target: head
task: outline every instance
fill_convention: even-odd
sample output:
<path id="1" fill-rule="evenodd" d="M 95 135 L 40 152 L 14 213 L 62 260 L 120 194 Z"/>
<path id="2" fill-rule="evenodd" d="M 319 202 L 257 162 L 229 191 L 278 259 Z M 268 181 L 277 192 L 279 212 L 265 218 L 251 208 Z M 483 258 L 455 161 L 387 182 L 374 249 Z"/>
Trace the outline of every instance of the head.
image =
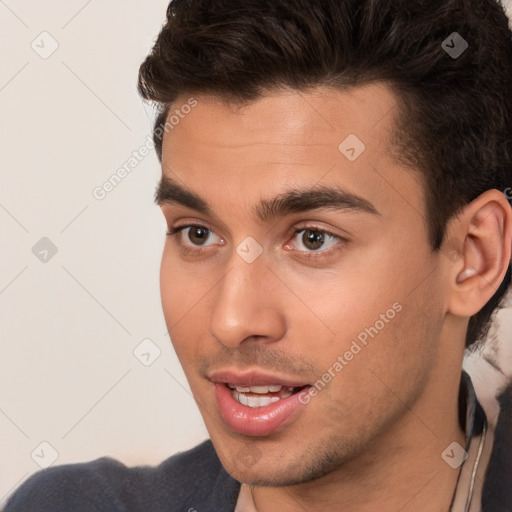
<path id="1" fill-rule="evenodd" d="M 503 9 L 493 0 L 435 0 L 431 2 L 383 2 L 376 0 L 263 0 L 239 5 L 226 0 L 176 0 L 168 7 L 167 20 L 139 74 L 139 88 L 144 98 L 158 103 L 154 140 L 162 166 L 162 179 L 156 196 L 172 232 L 166 241 L 161 268 L 162 301 L 170 335 L 223 465 L 242 481 L 281 486 L 318 478 L 351 459 L 403 419 L 405 411 L 423 402 L 426 411 L 433 396 L 458 382 L 463 349 L 484 338 L 491 319 L 510 284 L 511 212 L 504 192 L 512 185 L 512 38 Z M 226 382 L 242 378 L 259 385 L 272 376 L 282 383 L 310 386 L 297 394 L 308 404 L 294 409 L 283 423 L 267 429 L 257 416 L 243 425 L 229 419 Z M 243 462 L 244 449 L 253 455 L 251 465 Z"/>

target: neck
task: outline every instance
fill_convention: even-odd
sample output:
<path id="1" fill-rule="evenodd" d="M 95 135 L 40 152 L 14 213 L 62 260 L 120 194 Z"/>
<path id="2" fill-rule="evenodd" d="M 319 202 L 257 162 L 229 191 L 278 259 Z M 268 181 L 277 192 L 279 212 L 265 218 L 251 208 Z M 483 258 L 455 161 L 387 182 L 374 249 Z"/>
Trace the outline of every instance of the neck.
<path id="1" fill-rule="evenodd" d="M 383 512 L 395 512 L 399 510 L 413 510 L 417 512 L 436 512 L 449 510 L 460 468 L 453 469 L 440 457 L 444 450 L 454 441 L 465 447 L 465 435 L 459 424 L 458 413 L 458 397 L 460 374 L 453 377 L 432 376 L 429 395 L 424 395 L 409 409 L 405 405 L 402 416 L 359 454 L 331 473 L 320 479 L 290 487 L 274 488 L 260 487 L 251 489 L 257 512 L 268 512 L 278 509 L 282 512 L 301 510 L 312 512 L 330 510 L 357 512 L 376 510 Z"/>

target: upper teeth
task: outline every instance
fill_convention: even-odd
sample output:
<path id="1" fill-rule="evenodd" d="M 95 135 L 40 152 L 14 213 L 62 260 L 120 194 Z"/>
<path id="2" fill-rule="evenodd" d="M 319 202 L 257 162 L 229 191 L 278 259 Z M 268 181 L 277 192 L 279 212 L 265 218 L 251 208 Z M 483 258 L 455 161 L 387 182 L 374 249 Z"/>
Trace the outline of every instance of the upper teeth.
<path id="1" fill-rule="evenodd" d="M 271 392 L 278 392 L 284 387 L 280 385 L 270 385 L 252 386 L 248 387 L 240 386 L 236 386 L 228 384 L 229 387 L 243 393 L 250 393 L 265 394 Z"/>

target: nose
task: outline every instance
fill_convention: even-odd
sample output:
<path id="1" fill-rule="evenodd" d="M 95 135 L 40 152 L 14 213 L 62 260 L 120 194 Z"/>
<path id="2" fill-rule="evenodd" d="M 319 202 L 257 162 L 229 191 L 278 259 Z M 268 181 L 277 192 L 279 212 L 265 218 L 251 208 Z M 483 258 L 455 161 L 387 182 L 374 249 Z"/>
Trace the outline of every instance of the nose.
<path id="1" fill-rule="evenodd" d="M 267 266 L 265 260 L 261 257 L 251 263 L 247 263 L 235 253 L 228 271 L 215 288 L 214 304 L 210 319 L 210 331 L 214 338 L 226 347 L 235 348 L 244 343 L 261 343 L 265 344 L 275 342 L 282 338 L 286 331 L 286 325 L 283 306 L 278 293 L 282 285 L 276 277 Z"/>

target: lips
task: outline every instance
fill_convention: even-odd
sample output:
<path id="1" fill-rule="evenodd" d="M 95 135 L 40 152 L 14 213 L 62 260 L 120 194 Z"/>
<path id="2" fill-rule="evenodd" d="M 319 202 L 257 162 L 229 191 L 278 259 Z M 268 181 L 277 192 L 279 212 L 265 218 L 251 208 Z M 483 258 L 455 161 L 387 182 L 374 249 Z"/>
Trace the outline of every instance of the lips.
<path id="1" fill-rule="evenodd" d="M 303 408 L 303 404 L 298 398 L 299 392 L 309 385 L 292 379 L 284 378 L 256 372 L 238 373 L 229 371 L 211 373 L 210 380 L 214 383 L 216 400 L 219 411 L 228 428 L 238 433 L 255 436 L 265 436 L 276 432 L 297 419 Z"/>
<path id="2" fill-rule="evenodd" d="M 302 387 L 308 384 L 307 383 L 292 379 L 278 376 L 267 373 L 256 371 L 250 371 L 242 373 L 228 370 L 218 371 L 210 373 L 209 379 L 213 382 L 217 382 L 239 386 L 249 387 L 256 386 L 264 386 L 277 385 L 285 387 Z"/>

